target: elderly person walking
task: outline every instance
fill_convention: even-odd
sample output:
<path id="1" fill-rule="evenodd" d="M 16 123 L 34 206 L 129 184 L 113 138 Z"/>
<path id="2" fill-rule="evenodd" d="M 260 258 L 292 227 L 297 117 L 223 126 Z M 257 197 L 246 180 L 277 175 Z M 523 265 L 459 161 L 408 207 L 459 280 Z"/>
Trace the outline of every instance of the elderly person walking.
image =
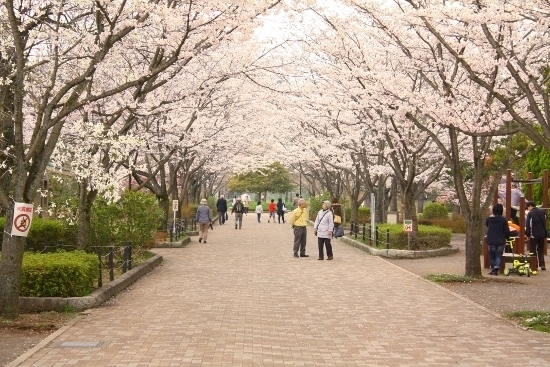
<path id="1" fill-rule="evenodd" d="M 326 247 L 327 256 L 327 260 L 333 260 L 333 255 L 331 243 L 332 233 L 334 227 L 333 214 L 331 210 L 331 202 L 327 200 L 322 203 L 322 209 L 318 213 L 314 225 L 314 233 L 318 238 L 318 243 L 319 255 L 318 260 L 324 260 L 324 247 Z"/>
<path id="2" fill-rule="evenodd" d="M 294 233 L 294 245 L 293 247 L 294 257 L 309 257 L 309 255 L 306 255 L 306 251 L 307 227 L 306 229 L 308 216 L 307 204 L 304 199 L 299 199 L 297 203 L 298 207 L 291 212 L 290 219 L 290 224 L 293 229 Z"/>
<path id="3" fill-rule="evenodd" d="M 203 239 L 205 244 L 207 241 L 208 229 L 212 222 L 212 216 L 211 211 L 207 204 L 207 200 L 203 198 L 200 203 L 201 205 L 198 207 L 195 220 L 199 225 L 199 242 L 203 242 Z"/>

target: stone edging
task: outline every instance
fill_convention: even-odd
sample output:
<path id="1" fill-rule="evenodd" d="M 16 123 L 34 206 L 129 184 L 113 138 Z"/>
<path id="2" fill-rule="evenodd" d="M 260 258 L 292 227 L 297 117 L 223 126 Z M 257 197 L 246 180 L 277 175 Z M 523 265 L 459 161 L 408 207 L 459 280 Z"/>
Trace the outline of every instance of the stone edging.
<path id="1" fill-rule="evenodd" d="M 388 249 L 377 249 L 345 236 L 338 239 L 342 242 L 366 252 L 374 256 L 378 256 L 388 258 L 394 258 L 398 259 L 400 258 L 411 259 L 444 256 L 459 252 L 459 248 L 452 244 L 450 248 L 442 248 L 433 250 L 419 251 Z"/>
<path id="2" fill-rule="evenodd" d="M 191 241 L 191 237 L 190 239 L 189 234 L 188 232 L 185 238 L 178 242 L 160 242 L 155 245 L 154 248 L 181 248 L 187 246 Z"/>
<path id="3" fill-rule="evenodd" d="M 70 297 L 66 298 L 58 297 L 19 297 L 19 308 L 20 312 L 25 313 L 49 311 L 61 311 L 65 308 L 72 308 L 78 311 L 82 311 L 87 309 L 96 307 L 108 300 L 129 286 L 161 263 L 164 259 L 159 254 L 155 256 L 112 281 L 93 291 L 90 295 L 82 297 Z"/>

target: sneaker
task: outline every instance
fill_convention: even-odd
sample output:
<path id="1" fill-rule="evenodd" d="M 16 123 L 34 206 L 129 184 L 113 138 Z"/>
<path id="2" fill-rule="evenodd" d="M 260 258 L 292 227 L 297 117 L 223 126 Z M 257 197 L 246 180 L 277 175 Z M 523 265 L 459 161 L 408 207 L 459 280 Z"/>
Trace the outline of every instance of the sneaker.
<path id="1" fill-rule="evenodd" d="M 294 257 L 297 258 L 300 256 L 298 254 L 294 254 Z"/>
<path id="2" fill-rule="evenodd" d="M 205 239 L 204 243 L 206 244 L 207 242 Z"/>
<path id="3" fill-rule="evenodd" d="M 199 243 L 203 242 L 202 241 L 202 238 L 199 238 Z"/>
<path id="4" fill-rule="evenodd" d="M 235 225 L 235 229 L 237 229 L 237 225 Z"/>
<path id="5" fill-rule="evenodd" d="M 547 267 L 543 266 L 542 265 L 541 270 L 546 270 L 546 268 Z"/>

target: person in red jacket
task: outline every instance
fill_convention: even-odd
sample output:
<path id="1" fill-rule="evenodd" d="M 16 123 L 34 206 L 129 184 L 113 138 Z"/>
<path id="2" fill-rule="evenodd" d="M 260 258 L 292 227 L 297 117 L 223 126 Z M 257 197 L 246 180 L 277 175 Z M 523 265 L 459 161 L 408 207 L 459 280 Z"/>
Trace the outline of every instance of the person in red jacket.
<path id="1" fill-rule="evenodd" d="M 269 224 L 272 217 L 273 219 L 273 223 L 275 223 L 275 216 L 277 208 L 275 202 L 274 204 L 274 199 L 271 199 L 271 201 L 268 206 L 269 213 L 269 217 L 268 222 Z"/>

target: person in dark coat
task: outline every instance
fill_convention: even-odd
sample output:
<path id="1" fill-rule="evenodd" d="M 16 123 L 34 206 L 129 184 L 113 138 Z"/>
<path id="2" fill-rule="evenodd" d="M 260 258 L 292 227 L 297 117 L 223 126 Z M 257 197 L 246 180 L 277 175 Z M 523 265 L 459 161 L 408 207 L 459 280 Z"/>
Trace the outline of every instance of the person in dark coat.
<path id="1" fill-rule="evenodd" d="M 278 223 L 281 223 L 281 219 L 284 224 L 285 222 L 284 216 L 285 212 L 285 206 L 282 200 L 282 198 L 279 198 L 277 204 L 276 203 L 278 219 Z"/>
<path id="2" fill-rule="evenodd" d="M 495 204 L 492 209 L 492 215 L 485 219 L 485 225 L 488 227 L 486 240 L 489 250 L 491 269 L 488 275 L 498 275 L 499 270 L 501 267 L 502 257 L 507 239 L 510 237 L 508 222 L 504 216 L 503 218 L 503 208 L 502 204 Z"/>
<path id="3" fill-rule="evenodd" d="M 530 252 L 537 255 L 538 262 L 538 266 L 542 270 L 546 270 L 545 266 L 544 251 L 544 243 L 547 236 L 546 219 L 545 212 L 541 209 L 536 207 L 535 203 L 532 201 L 527 201 L 526 207 L 529 211 L 526 218 L 525 235 L 530 238 Z"/>
<path id="4" fill-rule="evenodd" d="M 224 195 L 221 195 L 219 199 L 217 200 L 216 204 L 218 215 L 219 223 L 220 225 L 225 224 L 227 209 L 228 211 L 227 201 L 224 197 Z"/>

